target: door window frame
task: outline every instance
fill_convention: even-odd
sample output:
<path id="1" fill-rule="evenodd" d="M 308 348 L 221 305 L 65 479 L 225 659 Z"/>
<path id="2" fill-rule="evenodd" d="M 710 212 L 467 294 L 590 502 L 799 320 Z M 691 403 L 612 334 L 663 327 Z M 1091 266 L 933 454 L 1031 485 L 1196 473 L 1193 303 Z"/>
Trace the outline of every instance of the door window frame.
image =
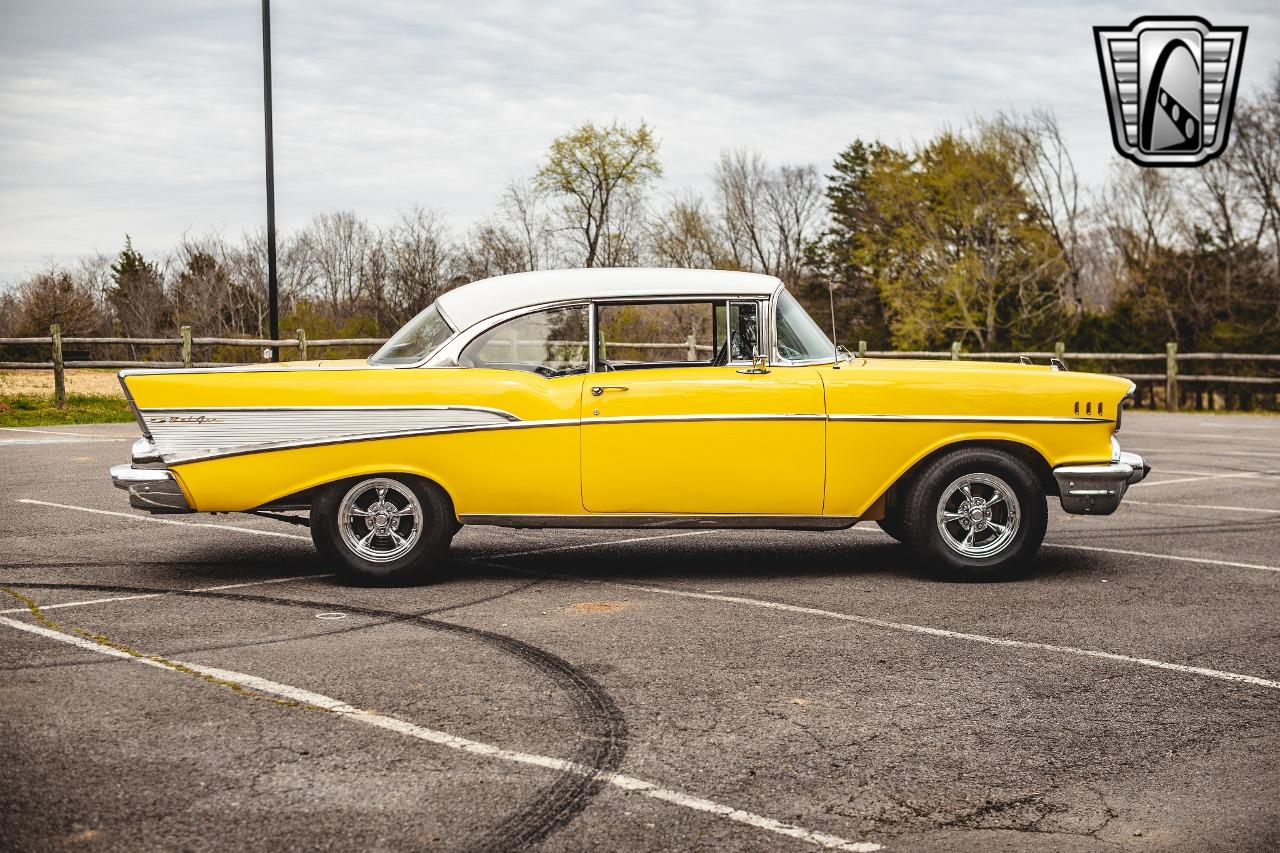
<path id="1" fill-rule="evenodd" d="M 711 304 L 714 318 L 716 308 L 724 305 L 724 325 L 721 331 L 727 344 L 732 331 L 730 305 L 755 304 L 757 330 L 756 351 L 762 355 L 771 351 L 772 339 L 767 321 L 772 315 L 769 306 L 772 299 L 759 297 L 701 296 L 694 295 L 674 297 L 669 296 L 623 297 L 590 300 L 589 335 L 591 340 L 588 373 L 601 373 L 598 361 L 599 345 L 599 308 L 605 306 L 653 303 L 660 304 Z M 724 366 L 751 365 L 752 359 L 730 358 Z M 700 364 L 695 367 L 712 367 L 712 364 Z M 715 325 L 713 320 L 713 345 L 715 338 Z M 687 363 L 672 366 L 690 367 Z"/>

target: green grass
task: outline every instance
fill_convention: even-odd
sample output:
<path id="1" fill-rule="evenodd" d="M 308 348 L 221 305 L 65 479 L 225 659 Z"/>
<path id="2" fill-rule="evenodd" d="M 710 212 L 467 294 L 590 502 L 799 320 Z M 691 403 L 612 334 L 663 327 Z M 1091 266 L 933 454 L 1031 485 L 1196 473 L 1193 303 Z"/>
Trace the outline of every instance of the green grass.
<path id="1" fill-rule="evenodd" d="M 55 408 L 51 394 L 20 394 L 0 397 L 0 427 L 14 427 L 69 424 L 114 423 L 134 421 L 133 413 L 125 400 L 116 396 L 70 394 L 67 398 L 67 407 L 61 410 Z"/>

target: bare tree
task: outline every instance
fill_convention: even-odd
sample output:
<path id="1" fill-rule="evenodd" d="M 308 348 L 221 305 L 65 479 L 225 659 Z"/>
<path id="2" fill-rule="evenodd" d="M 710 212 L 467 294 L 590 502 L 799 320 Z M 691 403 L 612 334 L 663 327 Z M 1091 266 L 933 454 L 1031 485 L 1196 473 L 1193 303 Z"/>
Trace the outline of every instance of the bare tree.
<path id="1" fill-rule="evenodd" d="M 320 298 L 324 300 L 335 316 L 344 318 L 351 315 L 360 301 L 364 291 L 366 267 L 369 254 L 376 244 L 375 235 L 366 223 L 349 210 L 316 215 L 301 236 L 307 259 L 313 269 Z"/>
<path id="2" fill-rule="evenodd" d="M 652 218 L 649 224 L 649 250 L 656 265 L 683 268 L 724 268 L 733 266 L 728 248 L 723 244 L 720 226 L 705 209 L 704 201 L 700 197 L 689 195 L 673 198 L 668 208 Z"/>
<path id="3" fill-rule="evenodd" d="M 1266 90 L 1256 102 L 1239 106 L 1237 114 L 1235 140 L 1231 158 L 1237 172 L 1249 188 L 1249 194 L 1262 213 L 1261 228 L 1271 233 L 1271 246 L 1277 270 L 1276 286 L 1280 298 L 1280 68 L 1277 67 Z M 1280 314 L 1280 299 L 1277 298 L 1277 313 Z"/>
<path id="4" fill-rule="evenodd" d="M 575 242 L 583 267 L 599 266 L 605 254 L 618 256 L 625 244 L 619 237 L 627 226 L 637 197 L 647 183 L 663 174 L 657 157 L 658 143 L 651 129 L 643 122 L 633 131 L 615 122 L 600 129 L 588 122 L 553 142 L 546 160 L 535 176 L 535 185 L 541 192 L 563 199 L 561 211 L 562 228 Z"/>
<path id="5" fill-rule="evenodd" d="M 1044 226 L 1059 248 L 1066 273 L 1062 285 L 1062 300 L 1077 312 L 1082 309 L 1081 287 L 1084 268 L 1083 223 L 1086 212 L 1081 203 L 1081 190 L 1076 169 L 1053 111 L 1037 109 L 1024 118 L 1002 114 L 985 129 L 1003 139 L 1014 159 L 1020 179 Z"/>
<path id="6" fill-rule="evenodd" d="M 778 276 L 790 285 L 796 285 L 805 273 L 807 249 L 820 235 L 824 217 L 824 200 L 821 179 L 813 166 L 784 166 L 775 171 L 769 168 L 760 154 L 738 150 L 723 153 L 711 176 L 721 208 L 724 233 L 733 265 Z"/>
<path id="7" fill-rule="evenodd" d="M 400 214 L 395 224 L 384 232 L 382 242 L 389 291 L 386 300 L 397 325 L 422 310 L 451 286 L 452 267 L 455 253 L 446 227 L 438 214 L 428 209 L 416 207 Z"/>
<path id="8" fill-rule="evenodd" d="M 514 233 L 522 257 L 517 268 L 509 263 L 502 265 L 512 271 L 531 271 L 543 268 L 548 254 L 551 229 L 547 214 L 542 210 L 537 189 L 533 182 L 510 180 L 499 203 L 499 219 L 505 223 L 505 227 Z"/>

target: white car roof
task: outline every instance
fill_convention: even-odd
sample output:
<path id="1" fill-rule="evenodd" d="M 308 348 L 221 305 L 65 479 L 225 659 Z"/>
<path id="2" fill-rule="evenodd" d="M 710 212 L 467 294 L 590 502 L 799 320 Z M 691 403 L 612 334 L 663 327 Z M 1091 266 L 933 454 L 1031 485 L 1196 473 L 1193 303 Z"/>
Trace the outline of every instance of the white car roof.
<path id="1" fill-rule="evenodd" d="M 446 292 L 438 298 L 436 305 L 458 332 L 476 323 L 509 311 L 554 302 L 596 298 L 640 297 L 734 297 L 767 298 L 782 284 L 776 277 L 744 272 L 695 269 L 635 268 L 592 268 L 518 273 L 476 281 Z"/>

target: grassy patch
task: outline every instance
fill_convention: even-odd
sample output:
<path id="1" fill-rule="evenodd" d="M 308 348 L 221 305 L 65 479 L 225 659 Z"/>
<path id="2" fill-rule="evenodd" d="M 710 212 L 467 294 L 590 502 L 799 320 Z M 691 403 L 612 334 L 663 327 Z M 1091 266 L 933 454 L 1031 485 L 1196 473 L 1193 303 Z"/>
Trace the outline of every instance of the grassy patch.
<path id="1" fill-rule="evenodd" d="M 68 394 L 66 409 L 60 410 L 56 408 L 51 395 L 8 394 L 0 397 L 0 427 L 14 427 L 47 425 L 130 422 L 134 419 L 131 409 L 122 397 L 99 395 Z"/>

